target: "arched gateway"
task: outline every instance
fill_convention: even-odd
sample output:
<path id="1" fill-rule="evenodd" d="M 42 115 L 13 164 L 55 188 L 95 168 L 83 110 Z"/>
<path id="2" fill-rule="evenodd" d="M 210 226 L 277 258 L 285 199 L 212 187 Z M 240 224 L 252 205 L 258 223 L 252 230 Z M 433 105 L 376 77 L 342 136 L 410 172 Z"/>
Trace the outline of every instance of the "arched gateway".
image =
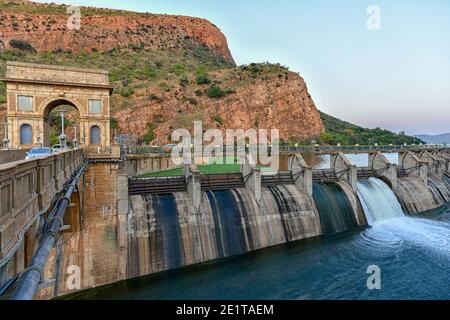
<path id="1" fill-rule="evenodd" d="M 49 135 L 48 115 L 53 108 L 62 105 L 69 105 L 77 109 L 79 113 L 79 140 L 82 147 L 89 146 L 99 146 L 106 147 L 110 146 L 110 96 L 113 88 L 109 85 L 108 71 L 15 62 L 7 62 L 6 77 L 0 80 L 7 84 L 7 115 L 9 148 L 27 148 L 35 146 L 50 146 Z"/>

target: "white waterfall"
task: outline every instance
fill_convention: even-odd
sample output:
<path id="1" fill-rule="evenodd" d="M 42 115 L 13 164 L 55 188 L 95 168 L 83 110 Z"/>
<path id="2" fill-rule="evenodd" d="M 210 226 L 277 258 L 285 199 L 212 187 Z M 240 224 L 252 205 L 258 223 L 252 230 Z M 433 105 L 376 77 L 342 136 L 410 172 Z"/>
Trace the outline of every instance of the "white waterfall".
<path id="1" fill-rule="evenodd" d="M 368 178 L 370 179 L 358 181 L 358 195 L 369 225 L 372 225 L 377 222 L 390 219 L 405 216 L 399 202 L 395 195 L 388 185 L 381 180 L 376 178 Z"/>

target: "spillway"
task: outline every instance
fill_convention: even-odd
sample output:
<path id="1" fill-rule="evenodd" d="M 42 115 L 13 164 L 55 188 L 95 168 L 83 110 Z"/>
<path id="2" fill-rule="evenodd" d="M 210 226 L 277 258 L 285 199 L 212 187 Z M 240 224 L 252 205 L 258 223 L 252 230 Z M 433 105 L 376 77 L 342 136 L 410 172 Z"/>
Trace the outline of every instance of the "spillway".
<path id="1" fill-rule="evenodd" d="M 70 298 L 77 299 L 172 299 L 176 300 L 191 299 L 237 299 L 248 300 L 281 299 L 299 300 L 316 299 L 384 299 L 450 299 L 450 272 L 450 247 L 447 242 L 450 229 L 449 210 L 443 221 L 405 216 L 401 218 L 388 220 L 363 230 L 356 230 L 338 234 L 308 242 L 298 242 L 289 246 L 279 246 L 261 251 L 259 254 L 243 256 L 184 270 L 176 273 L 162 273 L 154 276 L 125 281 L 113 285 L 94 289 L 76 294 Z M 370 290 L 366 287 L 367 267 L 374 264 L 381 267 L 381 290 Z"/>
<path id="2" fill-rule="evenodd" d="M 446 175 L 444 175 L 444 179 L 443 179 L 445 184 L 446 184 L 447 187 L 450 191 L 450 177 Z"/>
<path id="3" fill-rule="evenodd" d="M 241 220 L 246 218 L 247 214 L 245 206 L 239 206 L 239 202 L 235 201 L 235 196 L 232 190 L 226 190 L 222 191 L 210 191 L 206 193 L 210 204 L 214 225 L 214 231 L 218 256 L 221 257 L 240 254 L 247 251 L 247 243 L 244 229 L 245 227 Z"/>
<path id="4" fill-rule="evenodd" d="M 130 277 L 162 271 L 239 254 L 288 242 L 321 235 L 320 221 L 313 199 L 303 190 L 293 185 L 278 185 L 280 186 L 263 187 L 261 203 L 257 204 L 250 190 L 243 188 L 225 190 L 203 191 L 200 208 L 193 208 L 191 199 L 187 192 L 177 192 L 161 195 L 138 195 L 130 197 L 130 213 L 128 218 L 129 266 L 128 271 Z"/>
<path id="5" fill-rule="evenodd" d="M 182 265 L 183 257 L 181 242 L 181 235 L 178 217 L 178 213 L 174 195 L 172 194 L 166 194 L 164 195 L 149 195 L 145 196 L 147 203 L 151 206 L 155 214 L 155 225 L 159 227 L 155 231 L 156 239 L 155 244 L 156 253 L 159 255 L 158 260 L 162 261 L 164 260 L 168 269 L 176 268 Z"/>
<path id="6" fill-rule="evenodd" d="M 369 225 L 372 225 L 378 222 L 404 216 L 403 211 L 399 202 L 395 195 L 388 185 L 381 180 L 376 178 L 369 178 L 369 179 L 358 181 L 358 195 Z"/>
<path id="7" fill-rule="evenodd" d="M 438 208 L 444 205 L 446 203 L 441 199 L 433 194 L 431 187 L 424 184 L 419 178 L 413 177 L 402 177 L 398 179 L 398 187 L 396 191 L 396 194 L 401 204 L 405 211 L 411 214 L 416 214 Z"/>
<path id="8" fill-rule="evenodd" d="M 322 234 L 329 234 L 336 233 L 352 229 L 357 227 L 357 223 L 353 208 L 352 207 L 346 194 L 339 185 L 333 182 L 327 183 L 314 183 L 313 188 L 313 196 L 319 212 L 322 230 Z"/>
<path id="9" fill-rule="evenodd" d="M 445 203 L 450 201 L 450 189 L 448 185 L 445 181 L 441 181 L 437 179 L 433 178 L 429 178 L 428 184 L 429 183 L 430 190 L 436 203 L 438 203 L 444 205 Z"/>

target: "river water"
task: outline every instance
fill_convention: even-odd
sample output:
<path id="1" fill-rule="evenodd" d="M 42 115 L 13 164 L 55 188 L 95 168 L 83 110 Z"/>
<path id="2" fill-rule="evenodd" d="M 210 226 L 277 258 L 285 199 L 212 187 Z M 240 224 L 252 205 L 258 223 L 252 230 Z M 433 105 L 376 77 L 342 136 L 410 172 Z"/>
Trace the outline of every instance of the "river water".
<path id="1" fill-rule="evenodd" d="M 363 230 L 350 231 L 262 250 L 248 254 L 123 282 L 87 291 L 67 297 L 75 299 L 450 299 L 450 208 L 446 208 L 418 218 L 403 216 L 377 222 Z M 381 290 L 369 290 L 367 286 L 367 268 L 372 265 L 379 266 L 381 273 Z"/>

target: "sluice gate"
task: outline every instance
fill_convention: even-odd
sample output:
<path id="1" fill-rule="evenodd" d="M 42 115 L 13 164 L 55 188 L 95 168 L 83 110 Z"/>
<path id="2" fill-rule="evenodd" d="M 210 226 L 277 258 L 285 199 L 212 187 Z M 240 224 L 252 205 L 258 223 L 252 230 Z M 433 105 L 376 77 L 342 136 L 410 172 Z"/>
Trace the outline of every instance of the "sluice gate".
<path id="1" fill-rule="evenodd" d="M 128 185 L 129 195 L 144 194 L 165 194 L 175 192 L 186 191 L 187 187 L 185 177 L 181 176 L 179 177 L 160 177 L 140 179 L 129 179 Z"/>
<path id="2" fill-rule="evenodd" d="M 295 183 L 294 178 L 291 171 L 280 171 L 275 174 L 262 175 L 261 178 L 261 184 L 264 186 L 273 186 L 287 184 L 293 184 Z"/>

